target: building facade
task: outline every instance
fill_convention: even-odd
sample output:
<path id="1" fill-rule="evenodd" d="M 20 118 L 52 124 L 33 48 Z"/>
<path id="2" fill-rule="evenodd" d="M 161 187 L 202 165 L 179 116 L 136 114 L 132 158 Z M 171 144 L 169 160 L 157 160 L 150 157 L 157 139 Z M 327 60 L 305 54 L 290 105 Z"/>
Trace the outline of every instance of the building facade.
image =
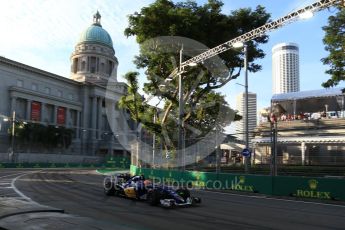
<path id="1" fill-rule="evenodd" d="M 243 116 L 241 120 L 236 122 L 236 137 L 240 140 L 245 141 L 246 126 L 245 121 L 246 121 L 245 98 L 245 93 L 241 93 L 237 95 L 236 102 L 236 108 L 241 116 Z M 248 123 L 249 139 L 249 143 L 251 140 L 252 134 L 257 124 L 257 97 L 256 93 L 253 93 L 249 92 L 248 95 Z"/>
<path id="2" fill-rule="evenodd" d="M 300 91 L 299 66 L 299 46 L 295 43 L 281 43 L 276 45 L 272 49 L 272 88 L 273 94 L 279 94 L 283 93 L 296 92 Z"/>
<path id="3" fill-rule="evenodd" d="M 67 78 L 2 57 L 0 57 L 0 116 L 4 119 L 0 119 L 0 152 L 8 151 L 9 147 L 8 129 L 11 125 L 6 118 L 12 118 L 15 112 L 15 120 L 24 124 L 32 123 L 41 124 L 45 126 L 61 127 L 73 130 L 72 143 L 65 151 L 66 153 L 87 155 L 104 155 L 108 154 L 123 155 L 127 154 L 130 119 L 126 113 L 117 107 L 117 102 L 126 92 L 126 84 L 117 81 L 117 70 L 118 62 L 110 35 L 101 27 L 101 16 L 98 12 L 94 15 L 93 22 L 81 35 L 71 56 L 71 77 Z M 20 147 L 17 142 L 14 147 L 16 151 L 37 151 L 39 149 L 31 146 L 29 150 L 25 147 Z"/>

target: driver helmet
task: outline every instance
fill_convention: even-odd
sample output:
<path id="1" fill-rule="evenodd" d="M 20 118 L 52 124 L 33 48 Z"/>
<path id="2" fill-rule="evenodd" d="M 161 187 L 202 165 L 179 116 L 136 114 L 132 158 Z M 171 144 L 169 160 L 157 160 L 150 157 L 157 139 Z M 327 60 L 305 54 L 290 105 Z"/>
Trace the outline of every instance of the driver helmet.
<path id="1" fill-rule="evenodd" d="M 145 186 L 149 186 L 153 184 L 152 183 L 150 180 L 144 180 L 144 184 Z"/>

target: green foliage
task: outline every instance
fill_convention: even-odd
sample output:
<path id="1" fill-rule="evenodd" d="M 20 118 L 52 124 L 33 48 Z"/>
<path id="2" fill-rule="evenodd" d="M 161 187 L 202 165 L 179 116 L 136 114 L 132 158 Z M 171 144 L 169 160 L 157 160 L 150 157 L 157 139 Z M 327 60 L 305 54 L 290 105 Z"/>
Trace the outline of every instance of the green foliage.
<path id="1" fill-rule="evenodd" d="M 29 123 L 25 124 L 18 121 L 15 125 L 15 137 L 16 143 L 29 143 L 35 145 L 35 144 L 39 145 L 43 145 L 44 147 L 51 148 L 61 147 L 67 148 L 71 143 L 73 132 L 73 130 L 64 127 L 48 126 L 36 123 Z M 9 129 L 9 133 L 12 131 Z"/>
<path id="2" fill-rule="evenodd" d="M 229 14 L 224 14 L 222 10 L 223 2 L 216 0 L 210 0 L 202 6 L 193 1 L 179 2 L 175 3 L 168 0 L 157 0 L 152 4 L 129 16 L 129 25 L 124 32 L 126 36 L 136 36 L 136 40 L 141 46 L 139 55 L 135 57 L 134 62 L 139 69 L 144 69 L 147 79 L 143 89 L 146 94 L 154 97 L 164 104 L 163 108 L 158 110 L 146 102 L 138 92 L 138 72 L 128 72 L 125 77 L 129 86 L 127 95 L 121 98 L 119 106 L 128 110 L 134 120 L 141 123 L 149 131 L 165 139 L 170 138 L 171 143 L 164 143 L 168 145 L 176 145 L 178 135 L 177 124 L 179 108 L 178 91 L 179 86 L 176 75 L 168 83 L 167 78 L 171 78 L 171 74 L 178 65 L 179 53 L 182 46 L 177 36 L 191 39 L 200 42 L 197 49 L 183 53 L 182 61 L 187 60 L 190 55 L 194 56 L 203 52 L 209 47 L 213 47 L 239 36 L 267 23 L 270 17 L 263 7 L 258 6 L 253 10 L 249 8 L 240 9 L 233 11 Z M 238 77 L 243 66 L 243 52 L 239 49 L 232 49 L 221 54 L 216 58 L 211 58 L 196 67 L 186 67 L 183 76 L 184 113 L 183 117 L 186 139 L 204 137 L 207 133 L 222 129 L 233 121 L 242 118 L 229 107 L 224 96 L 215 91 L 234 79 Z M 268 41 L 268 37 L 265 35 L 247 43 L 248 49 L 248 55 L 249 71 L 255 72 L 260 70 L 261 66 L 253 62 L 259 58 L 263 58 L 266 54 L 257 46 Z M 171 39 L 171 43 L 156 38 L 162 36 L 174 36 L 165 39 Z M 155 112 L 159 113 L 157 120 L 153 122 Z M 184 48 L 189 49 L 188 45 L 184 44 Z"/>
<path id="3" fill-rule="evenodd" d="M 330 66 L 326 73 L 332 76 L 329 79 L 321 85 L 326 88 L 337 86 L 340 82 L 345 80 L 345 9 L 339 7 L 335 15 L 330 16 L 328 19 L 328 25 L 323 27 L 325 34 L 323 41 L 325 45 L 325 50 L 329 52 L 329 55 L 321 60 L 324 64 Z"/>
<path id="4" fill-rule="evenodd" d="M 129 27 L 125 29 L 125 36 L 136 36 L 137 42 L 141 44 L 150 39 L 160 36 L 180 36 L 189 38 L 200 42 L 208 47 L 214 47 L 224 42 L 241 35 L 267 23 L 271 15 L 266 12 L 263 6 L 259 6 L 254 10 L 248 8 L 244 8 L 233 11 L 228 15 L 221 13 L 223 2 L 215 0 L 210 0 L 202 6 L 198 6 L 194 1 L 180 2 L 175 4 L 171 1 L 165 0 L 157 0 L 156 2 L 147 7 L 142 8 L 140 13 L 137 12 L 129 16 Z M 254 72 L 261 69 L 260 65 L 253 63 L 255 59 L 265 57 L 264 52 L 257 47 L 261 43 L 266 43 L 269 37 L 265 35 L 247 43 L 248 47 L 249 70 Z M 243 65 L 243 58 L 240 50 L 230 50 L 220 55 L 231 72 L 235 68 Z M 141 53 L 136 59 L 136 63 L 139 68 L 159 66 L 164 65 L 159 58 L 152 60 Z"/>

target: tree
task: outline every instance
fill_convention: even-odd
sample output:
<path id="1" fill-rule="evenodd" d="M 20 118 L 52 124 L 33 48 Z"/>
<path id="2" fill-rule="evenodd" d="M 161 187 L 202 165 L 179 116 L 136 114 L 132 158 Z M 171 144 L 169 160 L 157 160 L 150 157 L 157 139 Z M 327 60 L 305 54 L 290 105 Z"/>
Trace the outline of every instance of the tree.
<path id="1" fill-rule="evenodd" d="M 322 28 L 325 32 L 325 36 L 323 40 L 325 46 L 325 50 L 329 52 L 329 55 L 321 60 L 325 65 L 329 65 L 330 68 L 325 72 L 330 75 L 331 75 L 330 79 L 329 79 L 321 85 L 326 88 L 337 86 L 340 82 L 345 80 L 345 9 L 339 6 L 335 15 L 328 18 L 328 25 Z M 345 90 L 343 88 L 343 93 Z"/>
<path id="2" fill-rule="evenodd" d="M 128 92 L 129 94 L 121 99 L 120 105 L 130 111 L 133 119 L 140 122 L 148 129 L 161 136 L 169 136 L 173 144 L 177 141 L 178 95 L 178 82 L 176 76 L 171 76 L 172 71 L 178 67 L 179 53 L 180 49 L 184 48 L 183 61 L 202 52 L 209 47 L 213 47 L 267 23 L 270 17 L 263 7 L 259 6 L 254 10 L 247 8 L 236 10 L 227 15 L 222 12 L 223 2 L 216 0 L 210 0 L 205 4 L 201 6 L 192 1 L 174 3 L 168 0 L 158 0 L 152 4 L 129 16 L 129 26 L 125 30 L 125 36 L 136 36 L 136 40 L 140 45 L 140 53 L 134 61 L 138 68 L 145 69 L 147 79 L 143 90 L 147 95 L 157 97 L 159 101 L 164 103 L 164 108 L 160 110 L 161 115 L 155 124 L 152 120 L 154 108 L 141 99 L 136 87 L 138 74 L 128 73 L 137 80 L 126 78 L 130 89 L 136 88 L 135 92 Z M 235 114 L 225 100 L 224 96 L 215 91 L 222 87 L 231 80 L 238 77 L 243 66 L 243 54 L 241 50 L 232 49 L 206 61 L 196 67 L 184 69 L 183 90 L 185 110 L 183 118 L 187 135 L 196 138 L 204 136 L 210 132 L 214 132 L 215 128 L 221 130 L 232 121 L 241 117 Z M 266 54 L 257 46 L 268 41 L 268 37 L 264 35 L 247 43 L 248 53 L 249 71 L 256 72 L 262 67 L 254 62 L 257 58 L 263 58 Z M 190 45 L 191 39 L 198 41 Z M 160 36 L 174 36 L 160 38 Z M 167 147 L 171 144 L 165 143 Z"/>
<path id="3" fill-rule="evenodd" d="M 46 148 L 55 148 L 61 145 L 65 150 L 69 147 L 71 143 L 73 134 L 73 130 L 69 128 L 52 126 L 53 125 L 48 125 L 48 126 L 36 123 L 29 123 L 25 124 L 21 122 L 16 122 L 15 127 L 15 143 L 22 144 L 30 144 L 33 146 L 37 145 L 42 146 Z M 11 134 L 11 132 L 11 128 L 9 128 L 8 133 Z M 12 137 L 10 134 L 10 139 Z"/>

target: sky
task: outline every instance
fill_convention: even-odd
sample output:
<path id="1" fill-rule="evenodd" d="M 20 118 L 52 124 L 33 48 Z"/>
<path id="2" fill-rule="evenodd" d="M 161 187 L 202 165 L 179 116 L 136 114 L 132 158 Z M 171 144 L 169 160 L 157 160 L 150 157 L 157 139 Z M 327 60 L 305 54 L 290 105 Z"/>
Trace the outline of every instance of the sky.
<path id="1" fill-rule="evenodd" d="M 139 49 L 134 37 L 127 38 L 123 32 L 128 24 L 127 16 L 150 4 L 154 0 L 61 0 L 57 1 L 49 0 L 12 0 L 10 1 L 1 1 L 2 10 L 0 22 L 1 31 L 0 42 L 0 55 L 10 59 L 66 77 L 70 77 L 70 56 L 79 37 L 80 33 L 92 23 L 92 16 L 98 9 L 102 16 L 102 25 L 108 32 L 112 38 L 116 55 L 119 61 L 118 80 L 123 81 L 122 76 L 127 72 L 136 70 L 133 60 Z M 335 12 L 333 8 L 316 13 L 313 18 L 292 23 L 269 33 L 269 43 L 259 46 L 266 53 L 266 57 L 256 62 L 262 65 L 262 71 L 255 73 L 249 73 L 249 91 L 257 93 L 258 109 L 269 106 L 270 99 L 272 95 L 272 46 L 282 42 L 294 42 L 299 45 L 300 53 L 300 90 L 320 89 L 323 81 L 327 80 L 328 76 L 324 73 L 327 68 L 319 60 L 327 55 L 322 40 L 324 33 L 321 28 L 327 24 L 327 18 Z M 271 14 L 273 20 L 283 16 L 314 1 L 310 0 L 224 0 L 223 13 L 228 14 L 233 10 L 245 7 L 255 8 L 259 4 L 265 7 L 267 12 Z M 226 96 L 226 99 L 232 108 L 236 108 L 236 95 L 244 91 L 244 88 L 236 83 L 244 84 L 243 73 L 239 78 L 229 83 L 219 91 Z M 202 4 L 208 0 L 198 0 L 197 3 Z M 141 83 L 146 79 L 141 75 Z M 339 87 L 345 87 L 344 82 Z M 232 128 L 227 129 L 230 133 Z"/>

